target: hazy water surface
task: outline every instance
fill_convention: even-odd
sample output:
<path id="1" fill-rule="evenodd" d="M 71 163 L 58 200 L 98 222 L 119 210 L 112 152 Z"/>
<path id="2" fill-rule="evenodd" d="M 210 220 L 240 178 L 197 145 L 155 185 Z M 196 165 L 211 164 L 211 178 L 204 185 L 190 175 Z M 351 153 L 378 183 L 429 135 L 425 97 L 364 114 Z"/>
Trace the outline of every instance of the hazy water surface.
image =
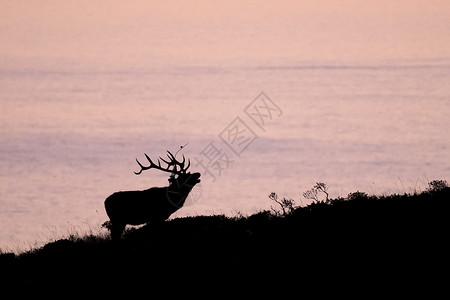
<path id="1" fill-rule="evenodd" d="M 327 183 L 332 196 L 343 196 L 357 190 L 373 193 L 408 192 L 415 188 L 425 188 L 429 179 L 448 179 L 450 155 L 450 52 L 448 3 L 444 1 L 379 1 L 362 5 L 360 1 L 346 0 L 338 3 L 315 1 L 229 1 L 211 4 L 200 1 L 136 1 L 118 4 L 99 0 L 81 1 L 17 1 L 0 2 L 0 248 L 15 249 L 41 243 L 69 232 L 95 229 L 107 219 L 103 206 L 104 199 L 113 192 L 167 185 L 167 175 L 150 170 L 137 177 L 133 172 L 139 169 L 134 158 L 144 159 L 143 152 L 155 158 L 189 143 L 181 152 L 192 161 L 191 170 L 202 172 L 202 182 L 191 204 L 177 212 L 177 216 L 218 213 L 250 213 L 271 207 L 267 195 L 272 192 L 296 199 L 298 204 L 308 203 L 301 195 L 318 181 Z M 261 129 L 244 111 L 262 91 L 277 108 Z M 238 156 L 221 140 L 236 128 L 236 119 L 254 133 L 239 138 L 239 144 L 250 137 L 252 141 Z M 226 160 L 227 167 L 213 177 L 198 163 L 212 144 Z M 260 106 L 261 113 L 268 116 L 269 111 Z"/>
<path id="2" fill-rule="evenodd" d="M 93 227 L 107 219 L 103 207 L 103 200 L 114 191 L 146 188 L 150 186 L 166 184 L 166 175 L 153 170 L 136 177 L 133 173 L 138 167 L 134 160 L 145 152 L 153 157 L 164 155 L 166 150 L 176 151 L 181 144 L 190 143 L 182 152 L 194 162 L 191 170 L 205 172 L 195 161 L 210 142 L 229 156 L 231 165 L 214 179 L 205 173 L 201 186 L 202 192 L 196 203 L 181 210 L 178 215 L 213 213 L 251 212 L 269 207 L 268 194 L 273 191 L 300 200 L 302 193 L 317 181 L 327 182 L 333 196 L 344 196 L 350 191 L 388 192 L 396 188 L 426 187 L 426 179 L 444 178 L 448 175 L 450 111 L 449 66 L 366 66 L 270 68 L 172 68 L 156 70 L 102 73 L 98 72 L 3 72 L 1 76 L 2 88 L 2 114 L 8 117 L 1 120 L 1 225 L 0 238 L 7 246 L 13 240 L 35 240 L 36 233 L 49 234 L 47 226 L 61 232 L 65 226 L 77 226 L 87 222 Z M 240 117 L 259 137 L 237 157 L 218 136 L 236 117 Z M 263 131 L 242 111 L 262 90 L 282 111 L 281 116 L 274 115 Z"/>

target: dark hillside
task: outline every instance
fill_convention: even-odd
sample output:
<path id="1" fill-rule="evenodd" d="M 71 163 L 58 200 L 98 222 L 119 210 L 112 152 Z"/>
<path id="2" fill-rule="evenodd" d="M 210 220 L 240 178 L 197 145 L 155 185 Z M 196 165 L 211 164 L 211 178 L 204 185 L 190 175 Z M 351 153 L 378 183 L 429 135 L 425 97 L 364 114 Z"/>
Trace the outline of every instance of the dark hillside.
<path id="1" fill-rule="evenodd" d="M 114 242 L 105 237 L 90 236 L 60 240 L 46 245 L 39 249 L 18 255 L 10 254 L 0 254 L 1 281 L 5 286 L 34 287 L 48 284 L 57 285 L 80 285 L 86 288 L 91 285 L 108 284 L 130 285 L 141 281 L 156 287 L 176 281 L 188 284 L 212 281 L 219 285 L 259 277 L 267 279 L 289 275 L 289 281 L 303 281 L 307 278 L 340 280 L 343 276 L 349 280 L 361 280 L 370 276 L 386 278 L 426 278 L 442 269 L 448 257 L 448 241 L 450 188 L 446 187 L 438 190 L 431 190 L 418 194 L 375 197 L 358 192 L 351 194 L 345 199 L 335 199 L 325 202 L 317 202 L 305 207 L 297 208 L 284 216 L 265 211 L 246 217 L 229 218 L 221 215 L 179 218 L 168 221 L 157 227 L 145 226 L 141 228 L 128 230 L 120 241 Z"/>

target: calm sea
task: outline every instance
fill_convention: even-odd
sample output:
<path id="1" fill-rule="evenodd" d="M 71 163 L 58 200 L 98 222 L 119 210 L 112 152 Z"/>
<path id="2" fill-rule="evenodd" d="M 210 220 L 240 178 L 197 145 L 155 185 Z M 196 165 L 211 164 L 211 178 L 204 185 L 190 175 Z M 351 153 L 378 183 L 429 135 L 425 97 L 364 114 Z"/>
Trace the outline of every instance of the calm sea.
<path id="1" fill-rule="evenodd" d="M 139 169 L 135 159 L 145 162 L 144 152 L 153 157 L 164 156 L 167 150 L 174 152 L 187 143 L 180 153 L 191 159 L 191 170 L 203 173 L 202 182 L 194 191 L 186 206 L 177 212 L 176 216 L 220 213 L 233 214 L 240 212 L 247 215 L 270 207 L 269 193 L 276 192 L 281 196 L 294 198 L 299 205 L 309 203 L 301 195 L 318 181 L 326 183 L 332 196 L 343 196 L 357 190 L 373 193 L 409 192 L 426 188 L 429 179 L 448 179 L 450 155 L 450 63 L 416 62 L 385 65 L 329 65 L 303 64 L 291 66 L 167 67 L 104 71 L 76 70 L 63 72 L 41 69 L 3 69 L 0 73 L 1 97 L 0 140 L 0 247 L 4 249 L 25 249 L 74 232 L 97 231 L 100 224 L 107 220 L 103 205 L 104 199 L 114 191 L 140 189 L 167 184 L 167 175 L 151 169 L 136 177 L 133 172 Z"/>
<path id="2" fill-rule="evenodd" d="M 0 249 L 24 250 L 68 234 L 98 232 L 100 224 L 107 220 L 103 205 L 104 198 L 116 191 L 167 185 L 167 174 L 151 170 L 137 176 L 132 173 L 139 169 L 135 159 L 145 160 L 144 152 L 154 159 L 187 144 L 178 154 L 191 159 L 191 170 L 202 172 L 202 183 L 197 186 L 188 202 L 175 216 L 206 214 L 250 214 L 270 207 L 268 196 L 271 192 L 295 199 L 300 206 L 309 202 L 301 196 L 317 182 L 326 183 L 332 196 L 344 196 L 357 190 L 375 193 L 407 192 L 426 188 L 428 180 L 449 178 L 450 78 L 448 4 L 444 1 L 430 5 L 430 1 L 418 0 L 379 1 L 362 5 L 358 0 L 332 1 L 125 1 L 27 1 L 18 0 L 0 2 Z"/>

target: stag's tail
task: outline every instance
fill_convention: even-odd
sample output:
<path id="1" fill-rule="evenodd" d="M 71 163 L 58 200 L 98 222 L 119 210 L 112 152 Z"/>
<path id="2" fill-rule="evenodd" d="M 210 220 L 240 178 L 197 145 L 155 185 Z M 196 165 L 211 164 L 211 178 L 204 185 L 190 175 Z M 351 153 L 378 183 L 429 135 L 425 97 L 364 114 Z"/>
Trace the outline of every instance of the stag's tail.
<path id="1" fill-rule="evenodd" d="M 114 196 L 116 194 L 109 196 L 104 202 L 106 212 L 111 221 L 114 219 L 114 215 L 113 202 Z"/>
<path id="2" fill-rule="evenodd" d="M 115 208 L 114 201 L 115 197 L 116 199 L 116 193 L 107 198 L 104 203 L 106 212 L 109 218 L 110 218 L 111 226 L 109 227 L 111 235 L 112 240 L 118 240 L 122 234 L 125 228 L 126 224 L 117 219 L 117 215 L 116 217 L 114 206 Z"/>

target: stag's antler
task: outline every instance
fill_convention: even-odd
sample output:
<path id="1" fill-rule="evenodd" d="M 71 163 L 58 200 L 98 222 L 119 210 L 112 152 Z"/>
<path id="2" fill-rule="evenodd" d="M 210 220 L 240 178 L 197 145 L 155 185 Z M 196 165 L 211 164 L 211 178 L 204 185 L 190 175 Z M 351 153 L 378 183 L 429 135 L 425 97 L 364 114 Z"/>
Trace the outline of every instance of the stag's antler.
<path id="1" fill-rule="evenodd" d="M 167 157 L 168 156 L 169 160 L 166 160 L 160 157 L 159 156 L 158 163 L 159 164 L 156 164 L 152 161 L 148 155 L 144 153 L 145 157 L 146 157 L 150 164 L 150 165 L 146 167 L 141 164 L 136 158 L 136 160 L 141 169 L 139 172 L 133 172 L 137 175 L 141 174 L 144 170 L 152 169 L 157 169 L 166 172 L 179 175 L 181 174 L 185 174 L 188 169 L 190 166 L 190 160 L 188 160 L 188 164 L 185 168 L 185 160 L 184 154 L 182 162 L 177 161 L 174 155 L 169 151 L 166 152 L 168 152 Z M 161 167 L 161 163 L 160 160 L 167 164 L 166 168 Z M 180 169 L 178 172 L 177 166 L 179 165 Z M 170 168 L 173 167 L 173 169 Z"/>

